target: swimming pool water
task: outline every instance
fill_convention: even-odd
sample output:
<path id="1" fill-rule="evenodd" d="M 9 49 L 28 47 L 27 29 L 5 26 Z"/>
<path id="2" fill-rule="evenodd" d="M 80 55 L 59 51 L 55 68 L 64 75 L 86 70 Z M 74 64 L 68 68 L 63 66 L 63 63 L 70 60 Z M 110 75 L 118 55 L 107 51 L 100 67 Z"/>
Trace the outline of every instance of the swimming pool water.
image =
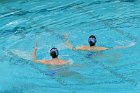
<path id="1" fill-rule="evenodd" d="M 139 70 L 140 64 L 139 52 L 140 50 L 139 38 L 140 32 L 140 1 L 138 0 L 5 0 L 1 0 L 0 3 L 0 93 L 140 93 L 140 68 Z M 37 51 L 37 55 L 39 59 L 51 59 L 49 54 L 49 50 L 53 47 L 57 47 L 59 50 L 61 59 L 69 60 L 73 62 L 73 64 L 68 66 L 57 67 L 54 69 L 50 70 L 52 67 L 45 65 L 32 62 L 32 53 L 35 41 L 39 41 L 39 50 Z M 97 45 L 111 48 L 117 46 L 129 46 L 125 49 L 114 49 L 105 51 L 97 52 L 73 51 L 67 48 L 64 43 L 63 34 L 65 32 L 67 33 L 70 41 L 74 46 L 83 45 L 88 45 L 87 40 L 90 34 L 94 34 L 97 38 Z"/>

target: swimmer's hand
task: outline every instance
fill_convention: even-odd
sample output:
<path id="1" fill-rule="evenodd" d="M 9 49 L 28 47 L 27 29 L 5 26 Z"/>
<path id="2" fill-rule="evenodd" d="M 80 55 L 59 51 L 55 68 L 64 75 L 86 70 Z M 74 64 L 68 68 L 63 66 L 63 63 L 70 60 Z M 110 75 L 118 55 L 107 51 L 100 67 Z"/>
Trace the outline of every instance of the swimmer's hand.
<path id="1" fill-rule="evenodd" d="M 64 35 L 64 39 L 67 40 L 68 40 L 68 37 L 65 31 Z"/>
<path id="2" fill-rule="evenodd" d="M 72 65 L 73 64 L 72 60 L 70 60 L 66 62 L 68 63 L 66 64 Z"/>
<path id="3" fill-rule="evenodd" d="M 35 45 L 32 56 L 33 61 L 36 62 L 37 60 L 36 56 L 36 52 L 38 47 L 38 43 L 36 41 Z"/>
<path id="4" fill-rule="evenodd" d="M 36 41 L 34 49 L 38 49 L 38 43 Z"/>
<path id="5" fill-rule="evenodd" d="M 112 48 L 116 49 L 123 48 L 128 48 L 124 46 L 116 46 Z"/>
<path id="6" fill-rule="evenodd" d="M 69 42 L 68 37 L 66 33 L 64 33 L 64 37 L 66 46 L 70 49 L 73 49 L 73 45 Z"/>

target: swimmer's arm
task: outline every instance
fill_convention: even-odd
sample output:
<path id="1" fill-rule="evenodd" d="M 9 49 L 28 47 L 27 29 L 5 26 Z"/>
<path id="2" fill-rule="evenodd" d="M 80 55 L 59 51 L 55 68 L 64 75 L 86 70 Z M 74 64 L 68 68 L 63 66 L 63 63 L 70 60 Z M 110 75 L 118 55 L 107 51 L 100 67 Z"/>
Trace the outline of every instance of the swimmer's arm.
<path id="1" fill-rule="evenodd" d="M 97 50 L 108 50 L 117 49 L 128 48 L 132 46 L 116 46 L 111 48 L 101 47 L 97 47 Z"/>
<path id="2" fill-rule="evenodd" d="M 33 62 L 36 62 L 45 64 L 49 64 L 50 63 L 49 60 L 37 60 L 36 54 L 37 48 L 35 47 L 33 51 L 33 55 L 32 56 Z"/>
<path id="3" fill-rule="evenodd" d="M 36 46 L 33 51 L 32 58 L 32 59 L 35 63 L 37 61 L 36 54 L 36 49 L 37 51 Z"/>
<path id="4" fill-rule="evenodd" d="M 127 46 L 117 46 L 110 48 L 110 50 L 115 49 L 122 49 L 132 47 L 134 45 L 131 45 Z"/>
<path id="5" fill-rule="evenodd" d="M 112 48 L 100 47 L 99 46 L 97 50 L 109 50 L 116 49 L 127 48 L 131 46 L 116 46 Z"/>
<path id="6" fill-rule="evenodd" d="M 101 47 L 97 47 L 93 50 L 100 51 L 107 50 L 118 49 L 125 48 L 129 48 L 126 46 L 118 46 L 111 48 Z"/>
<path id="7" fill-rule="evenodd" d="M 96 47 L 97 52 L 99 50 L 100 51 L 105 50 L 109 50 L 109 48 L 103 47 Z"/>
<path id="8" fill-rule="evenodd" d="M 64 37 L 66 46 L 70 49 L 74 50 L 75 49 L 71 43 L 69 41 L 66 33 L 64 33 Z"/>
<path id="9" fill-rule="evenodd" d="M 75 50 L 79 50 L 88 51 L 93 51 L 91 50 L 95 51 L 99 51 L 108 50 L 109 48 L 104 47 L 100 47 L 96 46 L 92 48 L 91 48 L 88 46 L 79 46 L 75 48 Z"/>
<path id="10" fill-rule="evenodd" d="M 110 49 L 117 49 L 124 48 L 128 48 L 132 46 L 116 46 Z"/>

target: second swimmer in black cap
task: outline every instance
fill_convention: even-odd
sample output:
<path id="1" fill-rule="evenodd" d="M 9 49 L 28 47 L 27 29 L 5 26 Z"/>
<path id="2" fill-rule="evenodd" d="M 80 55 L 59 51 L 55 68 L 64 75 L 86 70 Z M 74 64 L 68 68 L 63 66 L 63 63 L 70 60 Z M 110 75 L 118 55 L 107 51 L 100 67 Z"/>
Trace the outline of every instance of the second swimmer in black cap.
<path id="1" fill-rule="evenodd" d="M 104 47 L 100 47 L 96 46 L 96 41 L 97 43 L 96 37 L 93 35 L 89 36 L 88 41 L 88 42 L 90 46 L 83 46 L 73 47 L 69 41 L 68 40 L 67 34 L 65 32 L 64 34 L 65 42 L 68 48 L 75 50 L 79 50 L 92 51 L 94 50 L 95 51 L 107 50 L 109 48 Z"/>
<path id="2" fill-rule="evenodd" d="M 43 63 L 44 64 L 57 65 L 62 65 L 70 63 L 70 62 L 63 60 L 59 59 L 58 57 L 59 53 L 57 49 L 58 48 L 52 48 L 50 51 L 50 56 L 53 58 L 50 60 L 45 59 L 47 60 L 38 60 L 36 57 L 37 43 L 36 46 L 34 49 L 32 57 L 33 57 L 33 61 L 36 62 Z"/>

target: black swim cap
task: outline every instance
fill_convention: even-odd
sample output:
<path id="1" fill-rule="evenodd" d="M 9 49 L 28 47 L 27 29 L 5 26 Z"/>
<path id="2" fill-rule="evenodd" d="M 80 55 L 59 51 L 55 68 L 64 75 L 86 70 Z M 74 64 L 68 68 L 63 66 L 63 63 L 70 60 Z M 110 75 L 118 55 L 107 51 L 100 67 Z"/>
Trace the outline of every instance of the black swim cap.
<path id="1" fill-rule="evenodd" d="M 58 48 L 52 48 L 50 51 L 50 56 L 51 54 L 52 58 L 57 58 L 59 54 L 58 50 L 56 49 Z"/>
<path id="2" fill-rule="evenodd" d="M 91 35 L 88 39 L 88 41 L 90 45 L 91 46 L 95 46 L 95 45 L 97 41 L 96 42 L 96 37 L 93 35 Z"/>

